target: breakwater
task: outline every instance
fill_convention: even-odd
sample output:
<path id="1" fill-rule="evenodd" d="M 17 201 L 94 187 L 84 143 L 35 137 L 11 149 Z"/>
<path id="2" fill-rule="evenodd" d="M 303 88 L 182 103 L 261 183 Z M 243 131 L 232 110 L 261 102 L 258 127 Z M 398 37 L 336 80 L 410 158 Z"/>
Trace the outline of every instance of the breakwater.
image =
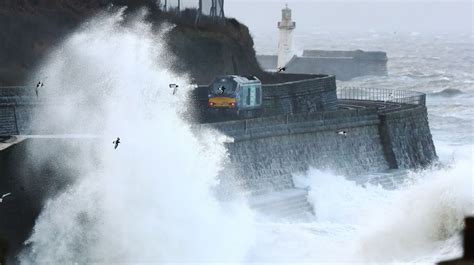
<path id="1" fill-rule="evenodd" d="M 437 158 L 429 128 L 424 94 L 419 93 L 385 90 L 363 89 L 336 89 L 334 76 L 313 76 L 307 79 L 297 80 L 299 76 L 290 76 L 281 84 L 265 84 L 264 89 L 264 112 L 262 117 L 242 120 L 212 121 L 206 116 L 204 106 L 207 96 L 206 89 L 202 86 L 193 93 L 193 100 L 201 123 L 194 123 L 194 130 L 213 129 L 233 138 L 233 142 L 226 143 L 229 159 L 226 170 L 220 177 L 222 190 L 238 189 L 258 197 L 273 192 L 285 195 L 278 198 L 285 202 L 266 200 L 257 201 L 256 207 L 275 209 L 280 212 L 294 214 L 311 208 L 305 198 L 305 191 L 295 189 L 292 174 L 305 171 L 311 167 L 331 170 L 345 175 L 356 176 L 360 174 L 398 168 L 414 168 L 427 166 Z M 57 134 L 72 133 L 65 128 L 61 130 L 41 126 L 41 120 L 49 118 L 36 116 L 36 110 L 47 103 L 36 96 L 33 88 L 21 87 L 0 88 L 0 136 L 4 138 L 14 135 L 24 135 L 27 139 L 0 152 L 0 165 L 2 172 L 0 179 L 2 192 L 14 191 L 16 201 L 8 207 L 2 207 L 0 214 L 7 217 L 0 222 L 0 235 L 7 238 L 13 253 L 17 252 L 28 237 L 35 220 L 48 197 L 62 191 L 74 181 L 74 173 L 78 166 L 68 162 L 68 155 L 74 155 L 74 149 L 95 144 L 92 139 L 75 140 L 58 136 Z M 31 152 L 43 152 L 43 149 L 64 154 L 63 161 L 48 161 L 47 165 L 28 160 Z M 338 134 L 339 129 L 347 132 L 346 136 Z M 51 134 L 47 137 L 39 137 L 30 135 Z M 59 112 L 61 108 L 60 101 L 57 107 Z M 67 177 L 60 172 L 68 172 Z"/>
<path id="2" fill-rule="evenodd" d="M 387 75 L 387 56 L 385 52 L 367 51 L 358 50 L 350 51 L 318 50 L 304 50 L 302 56 L 293 56 L 286 65 L 287 73 L 307 73 L 305 74 L 318 73 L 335 75 L 338 80 L 349 80 L 356 77 L 370 75 L 382 76 Z M 277 69 L 277 55 L 257 55 L 257 58 L 262 68 L 272 70 Z"/>
<path id="3" fill-rule="evenodd" d="M 383 149 L 378 131 L 380 121 L 375 108 L 367 109 L 281 115 L 267 118 L 211 124 L 201 126 L 214 128 L 232 137 L 235 142 L 227 144 L 229 155 L 240 183 L 244 189 L 257 193 L 294 188 L 292 177 L 293 173 L 306 171 L 310 166 L 323 169 L 331 169 L 344 174 L 354 174 L 385 169 L 389 166 L 384 158 Z M 348 136 L 341 136 L 335 132 L 340 129 L 348 130 Z"/>
<path id="4" fill-rule="evenodd" d="M 297 172 L 304 172 L 310 167 L 332 170 L 337 173 L 354 176 L 364 173 L 382 171 L 389 169 L 408 169 L 427 166 L 436 159 L 436 154 L 429 130 L 426 107 L 419 105 L 396 110 L 386 113 L 379 113 L 376 107 L 302 114 L 290 114 L 258 119 L 207 124 L 201 126 L 214 128 L 234 138 L 234 142 L 227 144 L 230 158 L 240 184 L 246 189 L 256 193 L 293 188 L 292 175 Z M 347 132 L 346 136 L 336 134 L 340 129 Z"/>
<path id="5" fill-rule="evenodd" d="M 252 177 L 273 179 L 278 175 L 287 175 L 293 172 L 306 170 L 310 166 L 333 169 L 344 174 L 351 173 L 355 174 L 387 168 L 408 168 L 425 167 L 436 159 L 436 154 L 430 133 L 424 95 L 419 93 L 390 90 L 358 89 L 341 89 L 337 92 L 334 77 L 321 75 L 307 76 L 288 75 L 286 82 L 274 84 L 264 84 L 263 89 L 263 117 L 244 120 L 217 121 L 207 115 L 207 86 L 201 86 L 194 91 L 192 97 L 197 115 L 202 127 L 214 128 L 234 138 L 235 142 L 227 147 L 235 164 L 240 164 L 237 171 L 245 172 Z M 58 132 L 42 127 L 35 114 L 36 107 L 45 103 L 35 97 L 33 89 L 21 87 L 11 87 L 0 90 L 0 136 L 37 134 L 80 133 L 64 131 Z M 289 181 L 283 181 L 284 184 L 272 185 L 277 189 L 288 187 Z M 347 136 L 337 135 L 336 130 L 347 130 Z M 272 186 L 262 183 L 261 187 Z M 296 78 L 307 78 L 300 81 Z"/>

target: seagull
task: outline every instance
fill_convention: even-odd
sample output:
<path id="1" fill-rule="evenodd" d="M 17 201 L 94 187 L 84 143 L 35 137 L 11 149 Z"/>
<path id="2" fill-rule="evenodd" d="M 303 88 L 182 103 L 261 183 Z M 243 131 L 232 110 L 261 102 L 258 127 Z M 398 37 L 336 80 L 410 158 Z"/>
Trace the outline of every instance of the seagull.
<path id="1" fill-rule="evenodd" d="M 173 88 L 173 95 L 175 95 L 179 86 L 176 84 L 169 84 L 169 87 L 172 88 Z"/>
<path id="2" fill-rule="evenodd" d="M 113 142 L 114 146 L 115 144 L 114 149 L 118 149 L 117 148 L 120 143 L 120 139 L 118 136 L 117 139 L 114 141 Z"/>
<path id="3" fill-rule="evenodd" d="M 2 203 L 4 198 L 11 195 L 11 193 L 5 193 L 7 194 L 3 194 L 0 199 L 0 203 Z"/>
<path id="4" fill-rule="evenodd" d="M 220 94 L 223 94 L 226 88 L 223 86 L 221 86 L 218 90 Z"/>
<path id="5" fill-rule="evenodd" d="M 36 86 L 35 92 L 37 97 L 38 97 L 38 89 L 44 85 L 43 82 L 39 81 Z"/>
<path id="6" fill-rule="evenodd" d="M 286 71 L 286 67 L 279 67 L 277 71 L 278 73 L 281 72 L 285 72 Z"/>
<path id="7" fill-rule="evenodd" d="M 345 137 L 347 136 L 347 132 L 343 130 L 338 130 L 336 133 L 339 135 L 341 135 Z"/>

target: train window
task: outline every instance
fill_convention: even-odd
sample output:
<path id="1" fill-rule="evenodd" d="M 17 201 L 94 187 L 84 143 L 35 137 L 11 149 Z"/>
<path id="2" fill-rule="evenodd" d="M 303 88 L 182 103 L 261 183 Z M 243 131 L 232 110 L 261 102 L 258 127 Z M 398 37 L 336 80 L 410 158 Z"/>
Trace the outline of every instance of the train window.
<path id="1" fill-rule="evenodd" d="M 256 103 L 257 105 L 261 104 L 261 86 L 257 86 L 256 89 Z"/>
<path id="2" fill-rule="evenodd" d="M 255 106 L 256 104 L 256 87 L 257 86 L 253 85 L 249 87 L 250 101 L 249 105 L 251 106 Z"/>
<path id="3" fill-rule="evenodd" d="M 248 91 L 248 90 L 246 86 L 242 86 L 240 87 L 241 95 L 242 105 L 245 106 L 247 105 Z"/>
<path id="4" fill-rule="evenodd" d="M 232 95 L 235 91 L 237 87 L 237 83 L 231 78 L 221 78 L 214 81 L 214 82 L 210 87 L 210 93 L 220 95 L 218 94 L 225 95 Z"/>
<path id="5" fill-rule="evenodd" d="M 247 92 L 247 99 L 246 97 L 247 104 L 245 105 L 250 106 L 252 105 L 251 100 L 252 95 L 252 91 L 251 87 L 248 87 L 246 88 Z"/>

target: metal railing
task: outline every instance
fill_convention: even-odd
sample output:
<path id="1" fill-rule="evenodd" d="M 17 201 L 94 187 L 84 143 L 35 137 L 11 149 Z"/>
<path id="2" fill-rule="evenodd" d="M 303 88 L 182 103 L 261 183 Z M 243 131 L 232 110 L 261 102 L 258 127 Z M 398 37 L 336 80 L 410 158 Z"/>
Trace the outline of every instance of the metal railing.
<path id="1" fill-rule="evenodd" d="M 420 105 L 426 105 L 426 94 L 420 92 L 404 90 L 385 89 L 375 88 L 351 87 L 341 87 L 337 89 L 337 96 L 339 100 L 348 100 L 371 101 L 375 101 L 382 102 L 403 104 Z"/>

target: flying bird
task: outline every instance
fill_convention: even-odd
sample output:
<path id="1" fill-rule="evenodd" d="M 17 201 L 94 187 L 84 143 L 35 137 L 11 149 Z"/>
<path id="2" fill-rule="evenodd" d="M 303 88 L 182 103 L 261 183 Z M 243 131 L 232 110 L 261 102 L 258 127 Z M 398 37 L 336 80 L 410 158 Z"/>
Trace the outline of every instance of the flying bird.
<path id="1" fill-rule="evenodd" d="M 11 193 L 5 193 L 7 194 L 3 194 L 0 199 L 0 203 L 2 203 L 4 198 L 11 195 Z"/>
<path id="2" fill-rule="evenodd" d="M 36 86 L 35 92 L 37 97 L 38 97 L 38 94 L 39 88 L 43 87 L 44 83 L 43 85 L 43 82 L 39 81 Z"/>
<path id="3" fill-rule="evenodd" d="M 220 94 L 223 94 L 226 88 L 223 86 L 221 86 L 218 90 Z"/>
<path id="4" fill-rule="evenodd" d="M 173 95 L 175 95 L 177 91 L 179 86 L 176 84 L 169 84 L 169 87 L 172 88 L 173 88 Z"/>
<path id="5" fill-rule="evenodd" d="M 278 73 L 283 72 L 287 71 L 286 70 L 286 67 L 279 67 L 277 71 Z"/>
<path id="6" fill-rule="evenodd" d="M 117 148 L 120 143 L 120 139 L 118 136 L 117 139 L 114 141 L 113 142 L 114 146 L 115 144 L 114 149 L 118 149 Z"/>
<path id="7" fill-rule="evenodd" d="M 347 136 L 347 132 L 344 130 L 339 130 L 335 132 L 338 133 L 336 134 L 346 137 Z"/>

